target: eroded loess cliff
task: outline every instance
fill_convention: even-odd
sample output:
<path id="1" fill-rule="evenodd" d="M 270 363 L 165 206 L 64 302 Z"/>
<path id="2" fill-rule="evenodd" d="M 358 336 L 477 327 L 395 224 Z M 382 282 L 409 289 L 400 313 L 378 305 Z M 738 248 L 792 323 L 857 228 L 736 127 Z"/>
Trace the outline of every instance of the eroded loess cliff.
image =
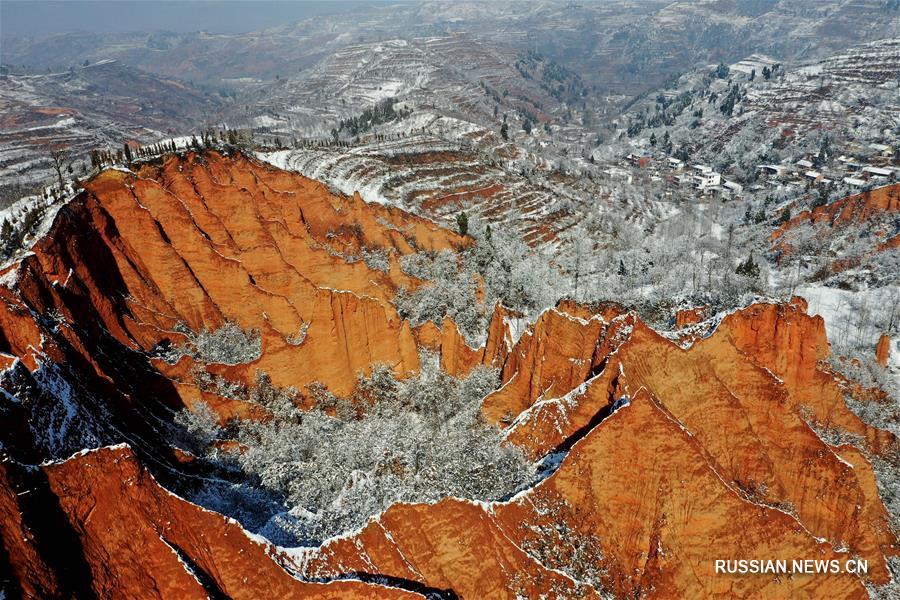
<path id="1" fill-rule="evenodd" d="M 452 320 L 411 328 L 390 303 L 398 288 L 424 285 L 401 271 L 398 258 L 413 251 L 460 250 L 472 242 L 421 219 L 327 191 L 321 184 L 235 155 L 178 155 L 131 172 L 108 170 L 85 184 L 85 191 L 60 211 L 50 232 L 25 259 L 8 270 L 0 291 L 0 348 L 3 352 L 0 484 L 0 577 L 25 597 L 576 598 L 580 597 L 715 598 L 866 598 L 866 586 L 890 583 L 888 560 L 900 554 L 896 526 L 879 495 L 873 463 L 897 465 L 898 439 L 861 421 L 843 401 L 848 384 L 825 367 L 829 351 L 822 319 L 807 315 L 805 303 L 756 304 L 700 324 L 702 309 L 678 320 L 682 331 L 662 335 L 618 304 L 580 305 L 565 300 L 530 322 L 497 304 L 482 347 L 470 348 Z M 501 384 L 480 403 L 484 421 L 504 429 L 505 440 L 542 465 L 538 480 L 509 498 L 488 503 L 450 497 L 433 504 L 396 504 L 360 529 L 303 551 L 276 549 L 232 521 L 166 491 L 173 482 L 203 475 L 169 437 L 173 411 L 204 399 L 223 421 L 236 414 L 265 419 L 262 407 L 222 392 L 216 381 L 251 386 L 261 371 L 280 387 L 320 383 L 339 396 L 352 392 L 358 374 L 385 363 L 401 376 L 417 369 L 420 348 L 439 352 L 443 370 L 462 377 L 479 364 L 499 369 Z M 715 559 L 849 559 L 868 560 L 869 574 L 724 575 L 713 572 Z M 249 360 L 216 362 L 185 354 L 174 361 L 164 350 L 187 344 L 191 335 L 228 324 L 259 333 L 259 348 Z"/>
<path id="2" fill-rule="evenodd" d="M 900 553 L 896 532 L 880 499 L 869 459 L 895 458 L 898 446 L 895 436 L 864 424 L 844 405 L 839 381 L 819 367 L 828 350 L 821 319 L 808 316 L 800 299 L 789 305 L 757 304 L 726 316 L 710 336 L 682 345 L 671 342 L 622 309 L 589 310 L 564 304 L 544 313 L 502 357 L 504 387 L 484 399 L 484 416 L 508 428 L 508 439 L 537 459 L 551 453 L 560 464 L 544 481 L 506 502 L 483 504 L 447 501 L 434 505 L 395 506 L 354 537 L 327 543 L 305 564 L 308 575 L 331 576 L 366 565 L 386 573 L 450 587 L 465 597 L 535 597 L 535 589 L 550 590 L 562 597 L 588 597 L 603 589 L 618 597 L 826 597 L 867 598 L 862 580 L 850 574 L 736 577 L 715 574 L 713 558 L 727 556 L 736 559 L 806 557 L 843 560 L 849 555 L 869 560 L 869 584 L 891 582 L 886 559 Z M 856 443 L 832 445 L 819 435 L 824 431 L 839 432 Z M 560 571 L 570 579 L 557 581 Z"/>
<path id="3" fill-rule="evenodd" d="M 900 183 L 877 188 L 804 211 L 782 224 L 771 233 L 769 240 L 779 263 L 796 253 L 796 248 L 806 248 L 805 253 L 818 246 L 831 246 L 833 251 L 826 254 L 833 257 L 828 262 L 828 274 L 836 274 L 859 266 L 869 259 L 900 248 L 900 232 L 898 228 L 897 215 L 900 211 Z"/>
<path id="4" fill-rule="evenodd" d="M 83 598 L 316 598 L 341 599 L 422 598 L 420 594 L 357 581 L 300 582 L 271 559 L 272 547 L 264 541 L 250 537 L 237 523 L 192 504 L 163 489 L 139 463 L 133 452 L 125 445 L 79 453 L 65 462 L 44 464 L 36 471 L 6 461 L 0 464 L 3 541 L 19 593 L 32 598 L 72 597 Z M 17 500 L 7 501 L 8 492 L 15 492 Z"/>
<path id="5" fill-rule="evenodd" d="M 48 361 L 73 367 L 89 387 L 100 388 L 115 404 L 157 403 L 176 408 L 203 398 L 225 418 L 251 410 L 202 383 L 217 378 L 247 386 L 260 371 L 268 374 L 275 386 L 299 388 L 317 381 L 339 396 L 351 392 L 358 372 L 366 372 L 374 363 L 390 365 L 399 376 L 418 368 L 417 340 L 408 324 L 400 319 L 390 302 L 399 287 L 414 288 L 421 283 L 402 273 L 397 258 L 411 252 L 461 248 L 469 242 L 424 220 L 351 197 L 337 196 L 318 183 L 290 173 L 274 170 L 242 157 L 226 157 L 213 153 L 170 157 L 163 164 L 142 166 L 136 173 L 108 170 L 86 183 L 84 192 L 60 211 L 50 232 L 14 270 L 15 290 L 2 288 L 0 351 L 33 371 Z M 186 344 L 185 332 L 215 331 L 228 322 L 260 336 L 260 355 L 241 364 L 205 364 L 187 355 L 172 365 L 153 351 Z M 374 255 L 381 261 L 372 268 L 364 258 Z"/>

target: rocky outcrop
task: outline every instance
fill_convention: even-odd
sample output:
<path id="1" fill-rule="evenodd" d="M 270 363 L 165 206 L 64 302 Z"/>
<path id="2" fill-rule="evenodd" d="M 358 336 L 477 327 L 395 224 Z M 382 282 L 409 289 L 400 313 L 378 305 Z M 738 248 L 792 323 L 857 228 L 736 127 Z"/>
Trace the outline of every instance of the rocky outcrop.
<path id="1" fill-rule="evenodd" d="M 811 241 L 812 236 L 836 240 L 849 233 L 851 240 L 843 246 L 838 258 L 830 260 L 827 266 L 827 274 L 836 274 L 856 267 L 875 255 L 895 249 L 900 245 L 895 217 L 900 210 L 900 184 L 892 184 L 854 195 L 802 212 L 782 224 L 770 235 L 769 240 L 779 263 L 794 253 L 796 247 Z M 802 232 L 803 226 L 813 227 L 812 232 Z M 852 254 L 848 254 L 847 248 L 852 248 Z"/>
<path id="2" fill-rule="evenodd" d="M 570 314 L 565 305 L 543 312 L 533 325 L 524 332 L 503 363 L 501 375 L 503 386 L 484 400 L 482 411 L 488 421 L 494 423 L 507 422 L 541 399 L 562 397 L 587 379 L 590 373 L 603 359 L 595 353 L 601 332 L 610 325 L 601 313 L 585 319 L 581 316 Z"/>
<path id="3" fill-rule="evenodd" d="M 722 336 L 730 338 L 731 343 L 757 365 L 770 371 L 783 385 L 789 393 L 787 400 L 792 408 L 803 413 L 806 418 L 821 428 L 843 432 L 863 439 L 867 449 L 876 454 L 884 454 L 897 443 L 893 435 L 866 425 L 846 406 L 841 389 L 833 375 L 818 366 L 830 353 L 823 319 L 819 316 L 811 317 L 806 314 L 806 302 L 796 297 L 789 305 L 759 304 L 731 314 L 723 320 L 718 330 Z"/>
<path id="4" fill-rule="evenodd" d="M 890 336 L 886 334 L 882 334 L 879 338 L 875 351 L 875 359 L 877 363 L 883 367 L 888 367 L 891 351 L 890 347 L 892 341 Z"/>
<path id="5" fill-rule="evenodd" d="M 136 173 L 108 169 L 85 184 L 83 192 L 60 211 L 50 232 L 36 244 L 32 254 L 10 268 L 16 278 L 15 289 L 0 288 L 0 350 L 33 370 L 46 361 L 76 365 L 82 377 L 123 403 L 148 401 L 137 389 L 153 389 L 153 403 L 175 408 L 204 399 L 225 417 L 247 410 L 234 401 L 198 384 L 198 379 L 220 378 L 240 385 L 252 385 L 259 371 L 268 374 L 276 386 L 300 388 L 318 381 L 336 394 L 349 394 L 358 375 L 376 363 L 390 365 L 400 377 L 418 368 L 418 339 L 390 303 L 400 285 L 412 290 L 421 283 L 402 273 L 397 259 L 408 252 L 459 249 L 470 242 L 426 221 L 392 209 L 367 204 L 357 197 L 336 196 L 319 183 L 240 157 L 225 157 L 211 151 L 203 155 L 170 156 L 157 165 L 143 165 Z M 227 322 L 259 335 L 261 348 L 258 358 L 242 364 L 221 364 L 183 359 L 173 365 L 154 357 L 158 349 L 185 344 L 184 331 L 216 330 Z"/>
<path id="6" fill-rule="evenodd" d="M 840 574 L 775 577 L 768 575 L 740 577 L 715 574 L 714 557 L 722 553 L 734 558 L 805 557 L 840 560 L 844 558 L 828 542 L 817 540 L 790 512 L 743 495 L 739 488 L 726 482 L 700 442 L 648 392 L 640 389 L 632 399 L 574 445 L 555 474 L 540 485 L 507 503 L 483 505 L 447 500 L 434 505 L 395 506 L 352 538 L 329 542 L 305 564 L 307 575 L 331 576 L 366 565 L 385 573 L 450 587 L 464 598 L 499 598 L 534 597 L 539 590 L 554 597 L 599 597 L 602 591 L 618 597 L 794 597 L 800 593 L 818 597 L 867 598 L 864 586 L 854 575 Z"/>
<path id="7" fill-rule="evenodd" d="M 492 314 L 485 343 L 478 348 L 471 348 L 451 319 L 444 319 L 440 348 L 441 368 L 448 373 L 458 377 L 467 375 L 473 367 L 479 364 L 500 369 L 517 341 L 523 321 L 522 315 L 505 307 L 501 303 L 497 303 Z"/>
<path id="8" fill-rule="evenodd" d="M 26 597 L 215 598 L 422 598 L 421 594 L 360 581 L 304 582 L 292 576 L 271 558 L 272 547 L 264 541 L 250 537 L 236 522 L 187 502 L 159 486 L 126 445 L 84 452 L 65 461 L 43 465 L 35 472 L 7 462 L 0 464 L 0 473 L 4 477 L 0 501 L 0 528 L 18 590 Z"/>
<path id="9" fill-rule="evenodd" d="M 675 329 L 683 329 L 689 326 L 697 324 L 709 317 L 709 308 L 701 307 L 685 309 L 677 311 L 675 318 Z"/>
<path id="10" fill-rule="evenodd" d="M 872 573 L 885 580 L 889 577 L 883 557 L 885 552 L 891 553 L 896 540 L 890 533 L 888 516 L 882 507 L 870 507 L 867 499 L 875 492 L 835 450 L 819 437 L 817 431 L 844 426 L 855 428 L 875 452 L 897 446 L 892 435 L 867 427 L 844 406 L 842 411 L 826 397 L 822 404 L 810 406 L 814 400 L 831 393 L 844 405 L 835 381 L 813 379 L 809 387 L 792 386 L 784 376 L 780 382 L 772 362 L 768 367 L 742 357 L 742 349 L 727 338 L 734 331 L 724 323 L 713 337 L 697 342 L 687 353 L 670 344 L 660 344 L 657 334 L 645 327 L 636 327 L 629 343 L 618 352 L 631 386 L 641 386 L 659 399 L 661 405 L 699 443 L 715 471 L 737 492 L 753 502 L 781 509 L 795 517 L 814 537 L 829 540 L 836 547 L 847 545 L 873 562 Z M 872 521 L 864 521 L 862 514 L 878 514 Z"/>
<path id="11" fill-rule="evenodd" d="M 838 227 L 852 223 L 864 222 L 873 216 L 882 213 L 900 211 L 900 183 L 881 187 L 855 195 L 849 196 L 828 204 L 804 211 L 781 225 L 772 235 L 771 239 L 775 240 L 784 235 L 784 233 L 804 223 L 817 224 L 821 223 L 833 227 Z"/>
<path id="12" fill-rule="evenodd" d="M 867 598 L 861 579 L 852 574 L 735 577 L 715 573 L 710 553 L 742 559 L 782 557 L 845 561 L 849 555 L 869 561 L 868 582 L 878 585 L 891 581 L 885 558 L 900 554 L 900 545 L 881 500 L 867 456 L 880 455 L 889 461 L 899 447 L 893 435 L 862 423 L 843 403 L 840 380 L 821 369 L 829 351 L 821 318 L 806 315 L 804 302 L 796 298 L 790 305 L 757 304 L 725 316 L 712 334 L 683 349 L 626 313 L 607 319 L 562 306 L 544 313 L 520 339 L 503 364 L 505 386 L 484 400 L 485 415 L 496 418 L 499 407 L 514 414 L 501 420 L 511 440 L 533 457 L 555 455 L 562 464 L 541 483 L 506 502 L 487 504 L 446 501 L 433 505 L 396 506 L 352 537 L 333 541 L 306 557 L 306 574 L 335 576 L 351 565 L 372 565 L 381 572 L 449 587 L 464 597 L 530 597 L 536 587 L 568 597 L 610 592 L 617 597 L 792 597 L 797 596 Z M 593 367 L 575 373 L 567 357 L 589 362 Z M 551 329 L 557 345 L 538 350 Z M 834 438 L 855 440 L 855 445 L 826 441 Z M 554 573 L 568 574 L 569 581 L 555 581 Z"/>
<path id="13" fill-rule="evenodd" d="M 865 455 L 897 451 L 897 440 L 860 422 L 838 399 L 838 382 L 818 366 L 829 351 L 820 319 L 807 316 L 799 298 L 792 305 L 757 304 L 726 316 L 714 332 L 685 349 L 665 339 L 629 314 L 595 314 L 564 304 L 543 314 L 515 345 L 503 364 L 505 386 L 484 400 L 485 416 L 497 419 L 501 410 L 514 413 L 511 419 L 498 418 L 508 428 L 508 439 L 536 458 L 549 454 L 562 458 L 560 466 L 541 483 L 506 502 L 481 504 L 447 500 L 434 505 L 396 506 L 354 536 L 331 542 L 305 558 L 308 576 L 332 576 L 367 565 L 388 574 L 451 588 L 462 597 L 532 597 L 536 590 L 552 590 L 560 597 L 592 597 L 604 592 L 619 597 L 868 597 L 859 577 L 849 574 L 736 577 L 715 573 L 714 556 L 744 559 L 779 557 L 846 561 L 848 555 L 869 560 L 868 582 L 883 584 L 891 579 L 884 559 L 900 551 Z M 818 434 L 828 427 L 858 434 L 859 445 L 831 445 Z"/>

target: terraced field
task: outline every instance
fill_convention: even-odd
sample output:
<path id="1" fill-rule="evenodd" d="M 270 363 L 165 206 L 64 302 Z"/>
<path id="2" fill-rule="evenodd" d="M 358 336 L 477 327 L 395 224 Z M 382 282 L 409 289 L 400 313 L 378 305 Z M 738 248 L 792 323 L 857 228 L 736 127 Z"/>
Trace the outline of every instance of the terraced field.
<path id="1" fill-rule="evenodd" d="M 361 144 L 349 150 L 341 147 L 313 147 L 262 153 L 261 158 L 281 167 L 317 178 L 348 194 L 359 192 L 364 199 L 402 207 L 452 226 L 458 213 L 464 209 L 489 222 L 510 222 L 530 241 L 552 241 L 558 233 L 575 223 L 572 203 L 588 209 L 590 200 L 586 190 L 579 189 L 571 178 L 555 181 L 540 172 L 526 177 L 508 165 L 522 161 L 484 160 L 483 151 L 473 146 L 463 147 L 423 133 L 393 142 Z"/>
<path id="2" fill-rule="evenodd" d="M 78 160 L 74 168 L 78 174 L 89 150 L 107 147 L 119 149 L 126 140 L 150 142 L 191 127 L 222 109 L 223 101 L 175 80 L 163 79 L 114 61 L 105 61 L 63 71 L 40 74 L 3 74 L 0 89 L 0 179 L 15 174 L 19 183 L 40 182 L 53 175 L 48 153 L 54 149 L 65 149 Z"/>

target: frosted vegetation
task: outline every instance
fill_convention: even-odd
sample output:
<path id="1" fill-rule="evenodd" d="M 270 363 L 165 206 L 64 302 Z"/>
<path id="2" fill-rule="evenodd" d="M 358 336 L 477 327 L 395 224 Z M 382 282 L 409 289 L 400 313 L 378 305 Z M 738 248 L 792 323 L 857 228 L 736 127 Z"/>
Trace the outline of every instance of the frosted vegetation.
<path id="1" fill-rule="evenodd" d="M 562 274 L 544 253 L 530 248 L 509 228 L 491 228 L 478 222 L 468 232 L 476 238 L 476 244 L 457 255 L 450 251 L 435 253 L 415 253 L 401 258 L 401 268 L 407 273 L 430 283 L 411 292 L 401 288 L 395 299 L 398 312 L 415 326 L 431 320 L 439 326 L 445 317 L 451 318 L 466 338 L 473 343 L 483 340 L 494 305 L 499 301 L 509 308 L 531 315 L 553 304 L 558 297 L 558 291 L 564 287 Z M 483 300 L 478 300 L 479 286 L 483 293 Z"/>
<path id="2" fill-rule="evenodd" d="M 176 324 L 175 331 L 184 335 L 186 339 L 184 344 L 163 349 L 159 353 L 161 358 L 172 364 L 176 363 L 184 356 L 189 356 L 206 363 L 212 363 L 234 365 L 251 362 L 261 357 L 261 340 L 258 332 L 246 332 L 234 323 L 227 322 L 221 327 L 214 330 L 204 329 L 196 334 L 183 324 Z"/>
<path id="3" fill-rule="evenodd" d="M 603 580 L 610 574 L 604 566 L 607 562 L 602 549 L 601 539 L 584 531 L 590 531 L 589 512 L 573 506 L 561 496 L 554 494 L 533 497 L 534 507 L 539 514 L 549 517 L 547 521 L 535 524 L 520 523 L 519 528 L 522 539 L 521 549 L 540 564 L 566 573 L 576 584 L 574 590 L 555 590 L 557 597 L 586 598 L 599 594 L 600 598 L 612 600 L 615 596 L 604 589 Z M 525 579 L 513 578 L 518 598 L 527 598 L 528 590 Z"/>
<path id="4" fill-rule="evenodd" d="M 356 528 L 395 502 L 432 502 L 446 496 L 492 501 L 509 495 L 530 481 L 534 470 L 517 449 L 502 443 L 501 430 L 483 423 L 480 412 L 481 399 L 498 385 L 497 371 L 478 366 L 465 380 L 452 377 L 439 370 L 435 356 L 423 356 L 423 366 L 418 376 L 400 381 L 385 367 L 376 367 L 370 377 L 360 376 L 355 393 L 348 400 L 335 397 L 320 386 L 312 385 L 307 396 L 314 402 L 311 410 L 298 409 L 301 399 L 297 390 L 274 389 L 267 377 L 261 375 L 253 389 L 244 391 L 244 399 L 264 407 L 272 416 L 267 420 L 237 419 L 220 428 L 208 407 L 202 406 L 178 414 L 176 420 L 186 432 L 184 444 L 222 470 L 222 480 L 210 479 L 192 494 L 194 499 L 207 507 L 234 516 L 278 544 L 312 543 Z M 224 446 L 216 439 L 231 439 L 236 445 Z"/>
<path id="5" fill-rule="evenodd" d="M 894 556 L 888 556 L 886 560 L 888 568 L 892 576 L 892 580 L 888 583 L 882 586 L 878 586 L 874 585 L 869 582 L 865 584 L 871 600 L 893 600 L 900 597 L 900 557 Z"/>
<path id="6" fill-rule="evenodd" d="M 3 215 L 2 224 L 0 224 L 0 260 L 5 260 L 9 258 L 18 250 L 23 247 L 26 237 L 32 234 L 36 226 L 40 223 L 45 207 L 38 205 L 26 209 L 20 219 L 16 219 L 14 215 Z"/>
<path id="7" fill-rule="evenodd" d="M 370 269 L 381 271 L 385 273 L 389 272 L 390 266 L 387 253 L 381 249 L 368 249 L 364 248 L 361 252 L 361 258 Z"/>
<path id="8" fill-rule="evenodd" d="M 848 406 L 864 421 L 873 426 L 892 432 L 900 437 L 900 411 L 897 406 L 900 401 L 900 382 L 896 376 L 867 356 L 856 354 L 848 358 L 831 356 L 830 368 L 851 380 L 855 381 L 868 388 L 877 388 L 886 392 L 888 398 L 883 402 L 871 400 L 858 401 L 850 397 L 846 398 Z"/>
<path id="9" fill-rule="evenodd" d="M 871 355 L 879 333 L 895 331 L 900 321 L 896 298 L 867 302 L 867 295 L 877 288 L 892 289 L 898 270 L 896 251 L 865 256 L 865 250 L 873 244 L 866 225 L 821 233 L 820 226 L 801 225 L 789 231 L 787 241 L 797 249 L 776 265 L 768 235 L 782 209 L 774 197 L 762 210 L 769 227 L 759 228 L 757 212 L 735 203 L 703 200 L 676 203 L 655 225 L 611 212 L 588 212 L 578 225 L 563 232 L 558 242 L 531 249 L 508 223 L 486 225 L 482 215 L 470 213 L 467 230 L 477 243 L 457 255 L 450 252 L 411 254 L 400 259 L 403 271 L 430 283 L 413 291 L 401 289 L 394 300 L 399 312 L 416 326 L 430 320 L 440 326 L 444 317 L 451 317 L 471 344 L 481 342 L 494 304 L 498 301 L 530 317 L 564 297 L 590 303 L 613 300 L 633 308 L 652 325 L 667 328 L 676 309 L 704 305 L 714 312 L 749 303 L 759 297 L 786 299 L 795 294 L 807 296 L 812 313 L 821 312 L 828 320 L 828 335 L 837 353 Z M 826 294 L 847 296 L 836 315 L 821 307 L 809 293 L 810 281 Z M 630 195 L 662 196 L 663 188 L 621 185 L 619 202 L 629 206 L 634 200 Z M 834 256 L 864 256 L 859 266 L 843 270 L 836 268 Z M 479 303 L 479 287 L 484 293 Z"/>
<path id="10" fill-rule="evenodd" d="M 743 228 L 734 225 L 739 219 L 737 208 L 726 202 L 684 202 L 668 212 L 659 223 L 652 225 L 612 213 L 589 213 L 578 225 L 561 234 L 564 243 L 554 261 L 564 274 L 558 294 L 589 303 L 610 300 L 635 308 L 644 319 L 657 326 L 668 327 L 672 316 L 677 308 L 704 305 L 716 310 L 729 308 L 749 301 L 756 296 L 781 295 L 774 277 L 754 241 Z M 622 188 L 620 201 L 625 205 L 631 202 L 630 192 L 652 196 L 656 190 L 640 190 L 627 186 Z"/>

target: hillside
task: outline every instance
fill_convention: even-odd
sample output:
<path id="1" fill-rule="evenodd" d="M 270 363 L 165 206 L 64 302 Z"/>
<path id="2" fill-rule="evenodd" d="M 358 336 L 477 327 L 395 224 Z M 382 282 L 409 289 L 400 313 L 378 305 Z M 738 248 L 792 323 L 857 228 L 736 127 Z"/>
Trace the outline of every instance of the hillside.
<path id="1" fill-rule="evenodd" d="M 679 158 L 693 164 L 708 164 L 726 177 L 743 185 L 747 193 L 759 191 L 759 196 L 788 195 L 779 182 L 803 186 L 808 172 L 813 184 L 832 182 L 834 188 L 851 190 L 866 183 L 847 183 L 844 178 L 867 179 L 869 175 L 861 172 L 875 152 L 871 144 L 891 146 L 896 143 L 896 124 L 900 115 L 896 83 L 900 74 L 900 39 L 892 37 L 857 45 L 818 60 L 782 63 L 780 57 L 754 54 L 734 63 L 708 66 L 688 71 L 657 92 L 638 99 L 616 122 L 624 144 L 612 151 L 626 154 L 639 148 L 650 153 Z M 660 142 L 658 147 L 650 147 L 651 135 Z M 762 170 L 767 164 L 785 171 Z M 892 165 L 877 163 L 869 166 L 888 167 Z M 603 148 L 600 152 L 608 154 L 611 148 Z"/>
<path id="2" fill-rule="evenodd" d="M 146 32 L 138 34 L 99 34 L 72 33 L 50 36 L 11 37 L 4 41 L 4 62 L 41 68 L 67 66 L 59 57 L 69 57 L 77 62 L 116 59 L 168 78 L 176 77 L 218 87 L 224 85 L 249 86 L 294 74 L 329 53 L 353 43 L 377 41 L 399 37 L 422 37 L 467 32 L 483 42 L 495 41 L 522 51 L 533 48 L 586 77 L 606 93 L 623 99 L 656 87 L 676 73 L 706 63 L 737 61 L 755 51 L 779 56 L 784 60 L 813 59 L 832 54 L 858 42 L 900 35 L 896 17 L 900 8 L 893 0 L 759 0 L 744 2 L 713 0 L 685 2 L 617 0 L 599 3 L 537 1 L 487 5 L 481 2 L 441 2 L 371 5 L 245 34 Z"/>
<path id="3" fill-rule="evenodd" d="M 54 150 L 66 150 L 69 157 L 63 166 L 64 174 L 72 165 L 74 175 L 83 176 L 90 166 L 87 156 L 88 152 L 99 147 L 121 148 L 125 141 L 147 143 L 195 127 L 222 108 L 225 99 L 199 91 L 179 80 L 165 79 L 114 61 L 104 61 L 99 63 L 77 65 L 60 72 L 30 73 L 7 72 L 0 75 L 0 172 L 4 186 L 14 181 L 21 186 L 40 184 L 57 176 L 49 154 Z"/>
<path id="4" fill-rule="evenodd" d="M 462 236 L 401 210 L 336 193 L 321 183 L 228 150 L 167 155 L 98 173 L 58 211 L 48 232 L 2 274 L 0 323 L 2 444 L 0 534 L 9 563 L 2 575 L 13 593 L 28 596 L 446 598 L 699 597 L 725 594 L 862 598 L 896 593 L 898 553 L 897 436 L 856 416 L 875 414 L 897 419 L 889 397 L 832 372 L 824 321 L 807 314 L 805 301 L 751 303 L 676 332 L 652 327 L 626 306 L 528 298 L 558 267 L 539 273 L 529 247 L 495 247 L 495 238 Z M 868 574 L 716 576 L 713 557 L 867 560 Z"/>
<path id="5" fill-rule="evenodd" d="M 784 598 L 898 600 L 900 590 L 900 0 L 571 0 L 364 2 L 46 5 L 0 4 L 0 598 L 264 598 L 502 600 Z"/>
<path id="6" fill-rule="evenodd" d="M 461 210 L 470 209 L 492 222 L 510 221 L 529 241 L 554 241 L 556 233 L 572 225 L 570 204 L 585 205 L 602 191 L 561 165 L 573 147 L 587 146 L 595 134 L 577 123 L 589 120 L 598 99 L 579 77 L 536 53 L 519 53 L 504 45 L 480 42 L 471 36 L 462 35 L 394 40 L 349 46 L 330 55 L 313 68 L 258 92 L 251 103 L 227 114 L 224 121 L 235 127 L 250 127 L 266 133 L 263 137 L 292 147 L 291 151 L 260 155 L 276 164 L 325 181 L 348 194 L 358 190 L 366 199 L 393 204 L 450 224 Z"/>

